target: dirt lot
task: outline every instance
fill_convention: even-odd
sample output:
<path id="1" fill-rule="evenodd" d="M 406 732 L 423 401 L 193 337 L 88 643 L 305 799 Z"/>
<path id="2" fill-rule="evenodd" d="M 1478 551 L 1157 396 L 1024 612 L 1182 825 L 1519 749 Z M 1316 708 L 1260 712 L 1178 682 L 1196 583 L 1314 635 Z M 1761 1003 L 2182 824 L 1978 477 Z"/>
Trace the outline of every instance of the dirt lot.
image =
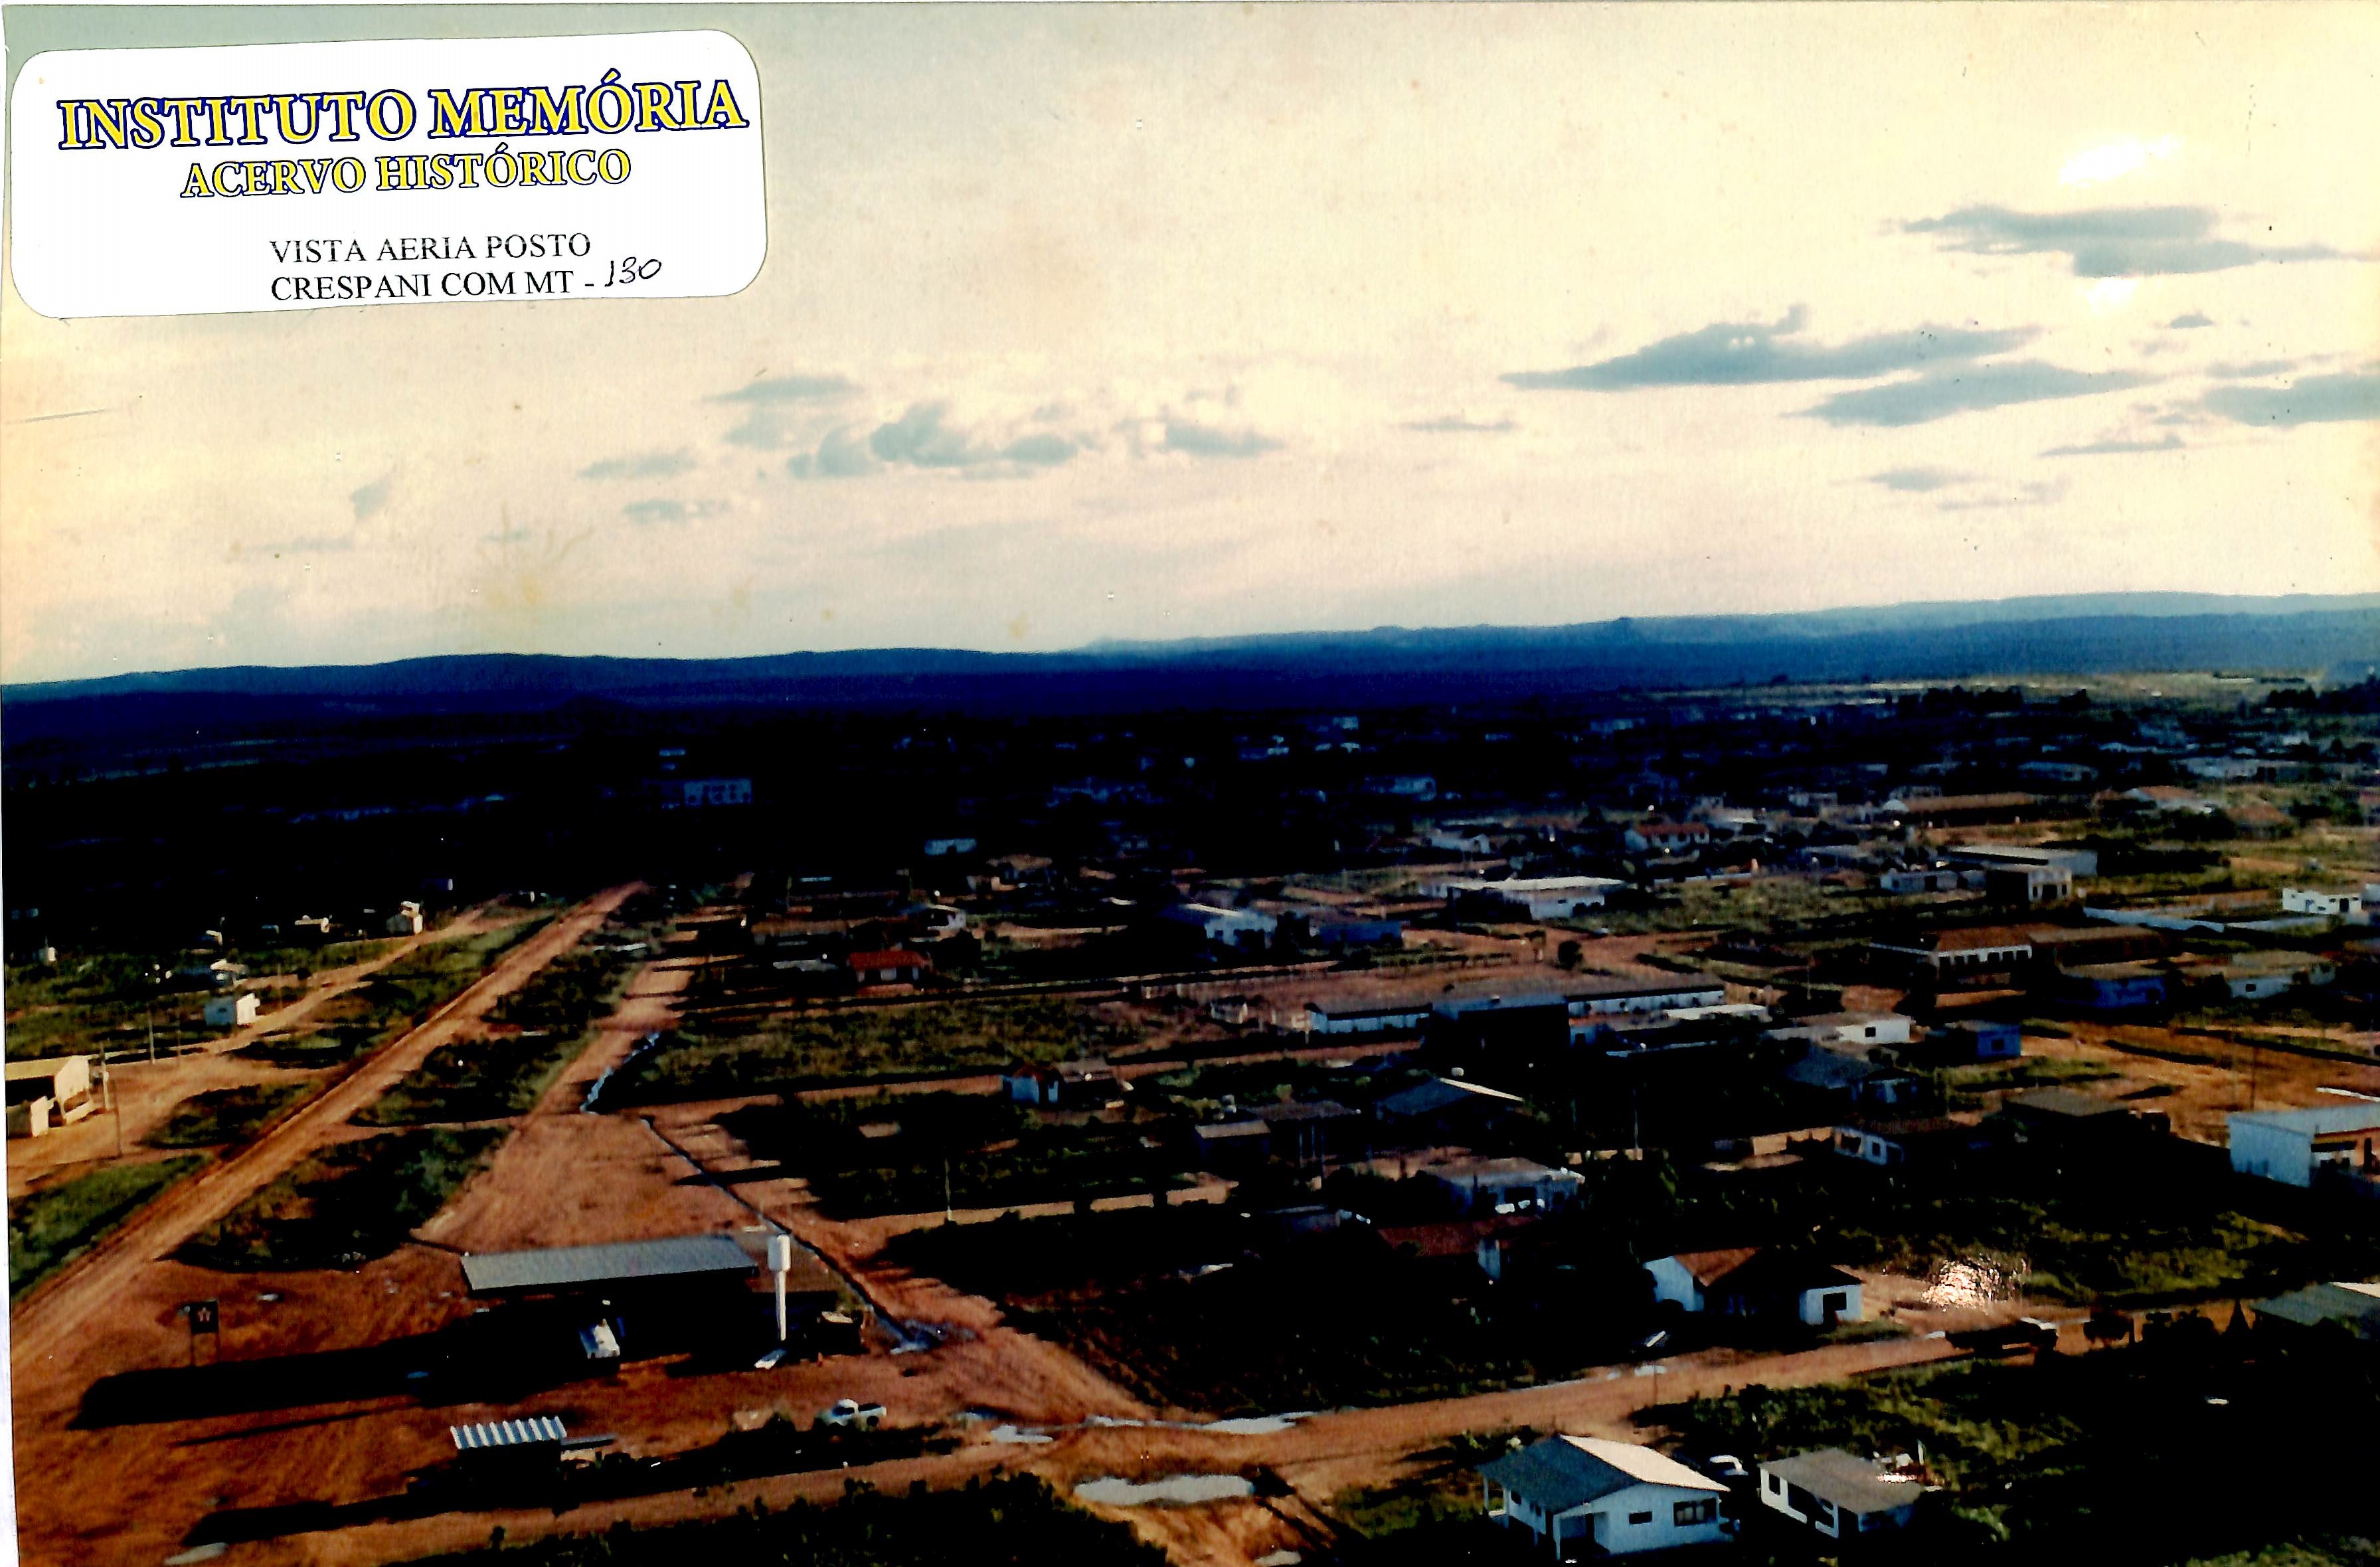
<path id="1" fill-rule="evenodd" d="M 2091 1063 L 2116 1070 L 2116 1078 L 2083 1085 L 2090 1092 L 2134 1099 L 2140 1108 L 2169 1114 L 2176 1135 L 2217 1146 L 2228 1145 L 2225 1117 L 2234 1110 L 2294 1108 L 2350 1102 L 2318 1090 L 2332 1087 L 2380 1096 L 2380 1063 L 2357 1063 L 2244 1045 L 2156 1025 L 2070 1023 L 2071 1039 L 2027 1036 L 2022 1043 L 2026 1057 Z"/>

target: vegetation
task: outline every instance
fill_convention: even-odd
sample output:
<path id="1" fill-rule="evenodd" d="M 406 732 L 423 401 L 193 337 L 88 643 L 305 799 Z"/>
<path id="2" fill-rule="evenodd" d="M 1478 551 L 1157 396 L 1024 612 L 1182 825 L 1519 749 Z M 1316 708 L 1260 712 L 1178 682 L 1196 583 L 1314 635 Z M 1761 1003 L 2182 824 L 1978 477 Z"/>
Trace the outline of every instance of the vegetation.
<path id="1" fill-rule="evenodd" d="M 36 1059 L 65 1053 L 146 1051 L 152 1027 L 162 1052 L 180 1041 L 219 1034 L 202 1022 L 203 991 L 175 985 L 170 976 L 188 957 L 175 953 L 103 952 L 71 956 L 56 966 L 11 965 L 6 971 L 6 1055 L 11 1060 Z M 390 943 L 369 941 L 335 943 L 320 949 L 232 950 L 225 954 L 246 965 L 254 978 L 352 965 L 376 956 Z"/>
<path id="2" fill-rule="evenodd" d="M 1067 1503 L 1039 1476 L 1021 1475 L 970 1481 L 963 1488 L 888 1495 L 854 1481 L 832 1507 L 801 1502 L 778 1512 L 762 1505 L 722 1519 L 639 1529 L 622 1522 L 601 1535 L 552 1535 L 519 1548 L 502 1548 L 499 1528 L 490 1549 L 427 1559 L 416 1567 L 480 1567 L 500 1561 L 511 1567 L 666 1567 L 696 1561 L 729 1567 L 800 1562 L 805 1567 L 941 1567 L 961 1560 L 983 1567 L 1035 1567 L 1052 1562 L 1104 1567 L 1164 1567 L 1163 1550 L 1140 1541 L 1128 1525 L 1103 1521 Z"/>
<path id="3" fill-rule="evenodd" d="M 204 1091 L 182 1101 L 162 1125 L 148 1136 L 146 1142 L 159 1148 L 201 1148 L 250 1140 L 322 1088 L 320 1081 L 285 1080 Z"/>
<path id="4" fill-rule="evenodd" d="M 1637 1268 L 1583 1228 L 1553 1244 L 1572 1267 L 1530 1285 L 1489 1284 L 1468 1255 L 1431 1260 L 1398 1254 L 1359 1228 L 1293 1236 L 1273 1221 L 1201 1202 L 1173 1208 L 938 1228 L 901 1237 L 892 1253 L 904 1264 L 1004 1302 L 1011 1321 L 1059 1342 L 1151 1402 L 1232 1416 L 1447 1397 L 1560 1379 L 1617 1356 L 1641 1330 Z"/>
<path id="5" fill-rule="evenodd" d="M 372 977 L 367 983 L 316 1008 L 300 1034 L 261 1039 L 239 1053 L 274 1064 L 300 1069 L 335 1065 L 369 1054 L 405 1034 L 481 977 L 495 957 L 542 928 L 550 917 L 538 917 L 466 937 L 427 942 Z"/>
<path id="6" fill-rule="evenodd" d="M 810 1188 L 832 1211 L 845 1216 L 928 1211 L 945 1207 L 980 1208 L 1077 1200 L 1193 1184 L 1168 1149 L 1143 1147 L 1141 1127 L 1129 1122 L 1046 1123 L 1003 1099 L 984 1095 L 923 1094 L 747 1108 L 721 1118 L 756 1154 L 781 1160 L 808 1177 Z"/>
<path id="7" fill-rule="evenodd" d="M 422 1064 L 355 1118 L 363 1124 L 394 1125 L 494 1119 L 526 1112 L 586 1045 L 592 1026 L 613 1006 L 629 961 L 618 954 L 582 950 L 562 954 L 496 1007 L 493 1016 L 529 1030 L 517 1035 L 464 1039 L 438 1048 Z"/>
<path id="8" fill-rule="evenodd" d="M 84 1253 L 131 1213 L 205 1162 L 201 1156 L 185 1155 L 158 1160 L 106 1165 L 46 1185 L 9 1204 L 8 1253 L 12 1300 Z"/>
<path id="9" fill-rule="evenodd" d="M 1930 1499 L 1926 1548 L 1935 1559 L 2063 1560 L 2162 1563 L 2234 1551 L 2238 1561 L 2284 1562 L 2370 1560 L 2370 1543 L 2307 1544 L 2296 1538 L 2370 1523 L 2362 1476 L 2380 1451 L 2364 1413 L 2380 1389 L 2380 1372 L 2339 1345 L 2271 1346 L 2265 1332 L 2217 1331 L 2212 1319 L 2189 1317 L 2130 1347 L 2042 1357 L 2037 1364 L 1972 1363 L 1799 1390 L 1752 1389 L 1657 1409 L 1646 1416 L 1678 1431 L 1691 1450 L 1731 1452 L 1752 1461 L 1834 1445 L 1864 1452 L 1923 1452 L 1942 1490 Z"/>
<path id="10" fill-rule="evenodd" d="M 229 1270 L 249 1271 L 353 1266 L 392 1251 L 436 1211 L 492 1154 L 504 1136 L 500 1129 L 437 1129 L 378 1135 L 334 1146 L 304 1160 L 188 1242 L 177 1254 L 187 1263 Z"/>
<path id="11" fill-rule="evenodd" d="M 995 1070 L 1015 1060 L 1049 1063 L 1126 1049 L 1138 1042 L 1139 1033 L 1108 1018 L 1093 1004 L 1057 997 L 1012 1002 L 905 1005 L 773 1016 L 747 1024 L 716 1022 L 676 1037 L 626 1073 L 616 1089 L 626 1102 L 662 1102 L 795 1089 L 868 1079 L 915 1077 L 965 1070 Z"/>

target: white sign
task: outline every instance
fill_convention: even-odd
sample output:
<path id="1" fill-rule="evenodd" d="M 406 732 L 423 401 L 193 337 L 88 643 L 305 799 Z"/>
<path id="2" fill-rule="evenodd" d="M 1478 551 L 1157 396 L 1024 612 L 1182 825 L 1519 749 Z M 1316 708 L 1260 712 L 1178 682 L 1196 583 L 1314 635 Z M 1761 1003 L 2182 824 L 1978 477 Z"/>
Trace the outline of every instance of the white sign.
<path id="1" fill-rule="evenodd" d="M 22 67 L 12 100 L 13 267 L 19 296 L 48 316 L 151 315 L 302 309 L 376 303 L 718 296 L 737 293 L 758 274 L 767 245 L 759 73 L 743 45 L 718 30 L 529 39 L 419 41 L 45 53 Z"/>

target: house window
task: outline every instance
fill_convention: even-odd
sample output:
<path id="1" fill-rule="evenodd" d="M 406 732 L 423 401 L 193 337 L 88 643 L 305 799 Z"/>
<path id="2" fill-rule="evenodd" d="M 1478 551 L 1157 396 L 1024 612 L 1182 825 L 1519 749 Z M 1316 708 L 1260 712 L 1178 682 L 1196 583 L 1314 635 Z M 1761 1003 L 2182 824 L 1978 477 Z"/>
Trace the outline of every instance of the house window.
<path id="1" fill-rule="evenodd" d="M 1673 1525 L 1687 1526 L 1710 1523 L 1717 1518 L 1718 1503 L 1714 1497 L 1696 1500 L 1679 1501 L 1673 1506 Z"/>
<path id="2" fill-rule="evenodd" d="M 1780 1476 L 1773 1473 L 1766 1476 L 1766 1483 L 1767 1490 L 1773 1493 L 1780 1493 L 1785 1489 Z"/>
<path id="3" fill-rule="evenodd" d="M 1650 1511 L 1633 1512 L 1628 1513 L 1628 1521 L 1631 1525 L 1646 1525 L 1652 1523 L 1654 1515 Z"/>

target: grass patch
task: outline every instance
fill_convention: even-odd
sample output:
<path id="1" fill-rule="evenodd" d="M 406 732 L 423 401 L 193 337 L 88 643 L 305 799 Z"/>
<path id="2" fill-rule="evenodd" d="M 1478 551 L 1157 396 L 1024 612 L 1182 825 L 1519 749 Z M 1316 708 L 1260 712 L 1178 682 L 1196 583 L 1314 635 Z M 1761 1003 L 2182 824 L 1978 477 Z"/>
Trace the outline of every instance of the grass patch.
<path id="1" fill-rule="evenodd" d="M 183 1100 L 166 1120 L 144 1140 L 152 1147 L 175 1148 L 201 1148 L 250 1140 L 319 1091 L 324 1085 L 314 1081 L 286 1080 L 208 1090 Z"/>
<path id="2" fill-rule="evenodd" d="M 552 917 L 538 917 L 489 931 L 425 944 L 376 974 L 364 984 L 321 1005 L 310 1015 L 303 1033 L 258 1040 L 237 1052 L 248 1058 L 298 1069 L 334 1066 L 370 1053 L 401 1037 L 481 977 L 495 957 L 541 929 Z"/>
<path id="3" fill-rule="evenodd" d="M 162 1053 L 179 1042 L 218 1037 L 223 1030 L 205 1025 L 202 1013 L 208 991 L 151 982 L 152 968 L 161 968 L 168 975 L 188 960 L 187 954 L 106 952 L 68 957 L 56 966 L 13 965 L 6 970 L 6 1056 L 12 1060 L 37 1059 L 67 1053 L 145 1053 L 152 1026 Z M 224 954 L 248 966 L 253 977 L 311 971 L 361 962 L 388 948 L 389 941 L 338 942 L 321 949 L 231 950 Z"/>
<path id="4" fill-rule="evenodd" d="M 618 954 L 580 950 L 562 954 L 496 1007 L 494 1016 L 531 1031 L 518 1035 L 460 1040 L 436 1049 L 417 1069 L 354 1118 L 359 1124 L 397 1125 L 492 1119 L 520 1114 L 532 1107 L 569 1063 L 586 1048 L 593 1024 L 613 1007 L 631 961 Z"/>
<path id="5" fill-rule="evenodd" d="M 164 1160 L 106 1166 L 45 1186 L 9 1204 L 8 1255 L 12 1300 L 81 1255 L 134 1211 L 205 1162 L 201 1156 L 186 1155 Z"/>
<path id="6" fill-rule="evenodd" d="M 275 1270 L 351 1266 L 390 1253 L 487 1162 L 504 1137 L 501 1129 L 441 1129 L 382 1134 L 335 1146 L 301 1162 L 184 1245 L 177 1256 L 194 1265 L 235 1271 Z"/>
<path id="7" fill-rule="evenodd" d="M 746 1026 L 717 1023 L 678 1036 L 637 1063 L 615 1088 L 624 1102 L 662 1102 L 788 1090 L 873 1078 L 912 1077 L 955 1071 L 995 1070 L 1014 1060 L 1051 1062 L 1129 1049 L 1140 1041 L 1140 1032 L 1110 1019 L 1092 1003 L 1049 997 L 1019 1002 L 955 1003 L 873 1008 L 773 1017 Z"/>
<path id="8" fill-rule="evenodd" d="M 995 1096 L 920 1093 L 867 1099 L 751 1106 L 720 1119 L 759 1156 L 780 1160 L 803 1175 L 832 1213 L 852 1217 L 941 1209 L 947 1201 L 959 1208 L 1003 1207 L 1163 1190 L 1195 1184 L 1172 1147 L 1145 1148 L 1142 1126 L 1129 1122 L 1045 1123 L 1024 1109 Z"/>
<path id="9" fill-rule="evenodd" d="M 1163 1567 L 1168 1559 L 1160 1548 L 1141 1541 L 1128 1524 L 1107 1522 L 1071 1505 L 1038 1476 L 1020 1475 L 970 1481 L 962 1488 L 929 1492 L 920 1484 L 902 1495 L 880 1493 L 862 1482 L 849 1482 L 843 1499 L 830 1506 L 799 1501 L 779 1511 L 762 1503 L 731 1517 L 641 1528 L 621 1522 L 601 1535 L 552 1534 L 520 1547 L 500 1549 L 501 1529 L 489 1548 L 421 1560 L 415 1567 L 473 1567 L 499 1561 L 520 1567 L 672 1567 L 692 1561 L 728 1567 L 794 1561 L 812 1567 L 943 1567 L 961 1561 L 981 1567 L 1038 1567 L 1057 1561 L 1087 1567 Z"/>

